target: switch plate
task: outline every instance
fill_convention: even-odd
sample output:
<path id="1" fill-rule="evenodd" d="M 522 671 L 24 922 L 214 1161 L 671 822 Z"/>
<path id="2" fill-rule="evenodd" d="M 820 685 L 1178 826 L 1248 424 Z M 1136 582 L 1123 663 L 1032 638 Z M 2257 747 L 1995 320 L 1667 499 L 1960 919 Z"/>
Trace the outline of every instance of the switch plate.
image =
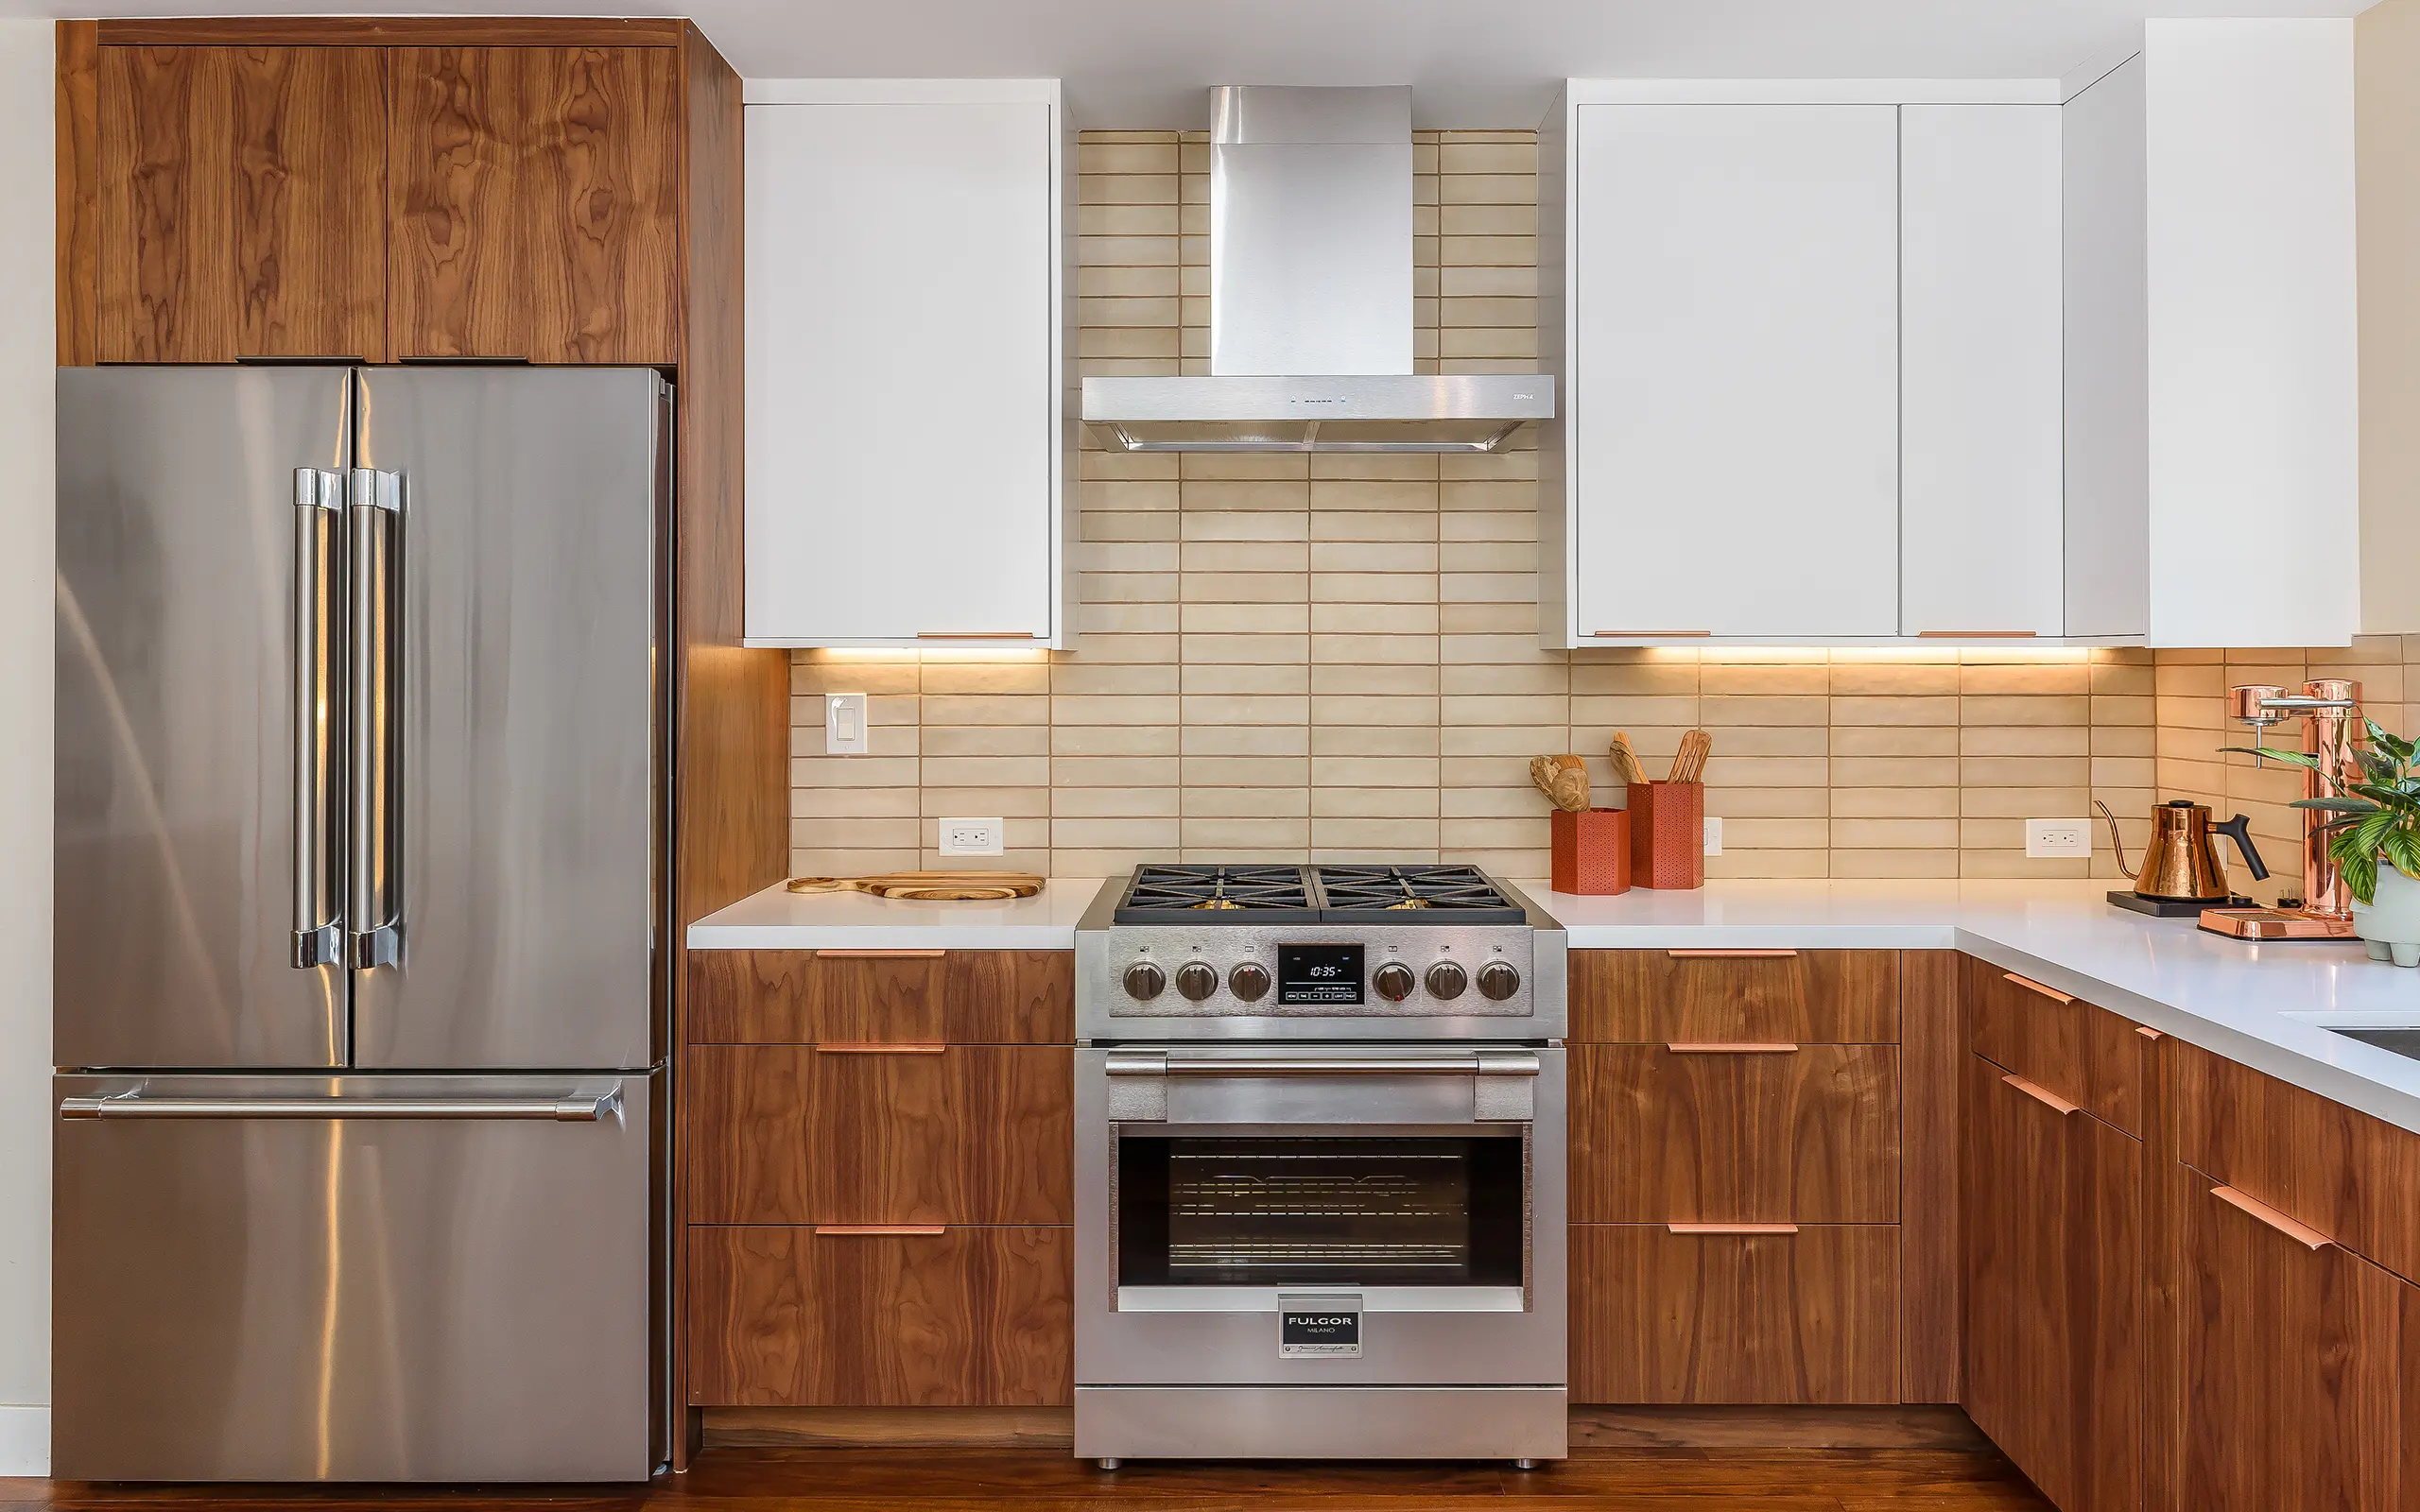
<path id="1" fill-rule="evenodd" d="M 943 855 L 1000 855 L 1004 853 L 1004 821 L 998 817 L 962 818 L 943 818 L 939 821 L 939 852 Z"/>
<path id="2" fill-rule="evenodd" d="M 826 694 L 825 700 L 825 751 L 831 755 L 863 755 L 868 753 L 867 718 L 867 696 L 862 693 Z"/>
<path id="3" fill-rule="evenodd" d="M 1722 851 L 1722 821 L 1720 817 L 1708 816 L 1703 818 L 1703 854 L 1709 856 L 1720 855 Z"/>
<path id="4" fill-rule="evenodd" d="M 2026 857 L 2039 859 L 2087 859 L 2091 856 L 2090 820 L 2083 818 L 2062 819 L 2028 818 L 2025 825 Z"/>

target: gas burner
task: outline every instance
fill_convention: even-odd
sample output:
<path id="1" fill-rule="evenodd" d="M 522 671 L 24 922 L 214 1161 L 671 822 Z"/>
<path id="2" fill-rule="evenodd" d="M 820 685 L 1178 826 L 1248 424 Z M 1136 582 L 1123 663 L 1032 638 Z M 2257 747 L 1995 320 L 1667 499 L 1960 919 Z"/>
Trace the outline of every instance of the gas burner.
<path id="1" fill-rule="evenodd" d="M 1288 866 L 1159 865 L 1139 867 L 1115 912 L 1115 922 L 1315 922 L 1321 917 L 1301 868 Z"/>
<path id="2" fill-rule="evenodd" d="M 1323 904 L 1322 917 L 1329 919 L 1365 919 L 1374 914 L 1401 915 L 1426 911 L 1438 922 L 1473 923 L 1520 923 L 1527 918 L 1524 910 L 1475 867 L 1460 865 L 1426 866 L 1324 866 L 1315 868 Z M 1412 922 L 1421 920 L 1399 918 L 1389 921 Z"/>

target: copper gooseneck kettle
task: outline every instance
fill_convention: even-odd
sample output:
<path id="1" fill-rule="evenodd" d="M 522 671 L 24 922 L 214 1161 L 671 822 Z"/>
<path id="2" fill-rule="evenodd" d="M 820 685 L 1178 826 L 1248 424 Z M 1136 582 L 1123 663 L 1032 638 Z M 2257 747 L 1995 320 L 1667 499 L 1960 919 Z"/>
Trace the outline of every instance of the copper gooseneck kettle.
<path id="1" fill-rule="evenodd" d="M 2222 834 L 2233 841 L 2256 881 L 2266 879 L 2270 874 L 2249 834 L 2249 817 L 2241 813 L 2222 823 L 2212 823 L 2209 806 L 2179 799 L 2152 808 L 2153 828 L 2139 871 L 2127 861 L 2116 818 L 2105 804 L 2094 801 L 2108 823 L 2112 849 L 2121 868 L 2134 875 L 2135 893 L 2148 899 L 2223 902 L 2233 894 L 2216 850 L 2215 836 Z"/>

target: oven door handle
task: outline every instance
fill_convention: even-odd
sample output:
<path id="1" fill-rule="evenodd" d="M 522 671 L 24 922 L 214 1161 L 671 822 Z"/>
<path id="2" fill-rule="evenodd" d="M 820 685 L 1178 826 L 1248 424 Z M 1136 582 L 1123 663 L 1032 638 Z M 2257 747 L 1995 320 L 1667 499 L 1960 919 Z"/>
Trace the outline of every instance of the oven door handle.
<path id="1" fill-rule="evenodd" d="M 1450 1051 L 1324 1057 L 1278 1054 L 1216 1057 L 1173 1056 L 1166 1050 L 1116 1050 L 1107 1053 L 1104 1068 L 1111 1076 L 1177 1076 L 1224 1078 L 1288 1076 L 1386 1076 L 1421 1075 L 1537 1076 L 1542 1073 L 1538 1054 L 1524 1050 Z"/>

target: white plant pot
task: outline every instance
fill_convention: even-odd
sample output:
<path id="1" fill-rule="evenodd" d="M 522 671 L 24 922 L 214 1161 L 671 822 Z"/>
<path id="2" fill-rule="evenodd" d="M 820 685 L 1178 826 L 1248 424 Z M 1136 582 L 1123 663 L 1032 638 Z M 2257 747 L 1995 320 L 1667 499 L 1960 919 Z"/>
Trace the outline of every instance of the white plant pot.
<path id="1" fill-rule="evenodd" d="M 2373 903 L 2353 902 L 2355 931 L 2368 943 L 2370 957 L 2406 967 L 2420 967 L 2420 883 L 2383 863 L 2379 864 Z"/>

